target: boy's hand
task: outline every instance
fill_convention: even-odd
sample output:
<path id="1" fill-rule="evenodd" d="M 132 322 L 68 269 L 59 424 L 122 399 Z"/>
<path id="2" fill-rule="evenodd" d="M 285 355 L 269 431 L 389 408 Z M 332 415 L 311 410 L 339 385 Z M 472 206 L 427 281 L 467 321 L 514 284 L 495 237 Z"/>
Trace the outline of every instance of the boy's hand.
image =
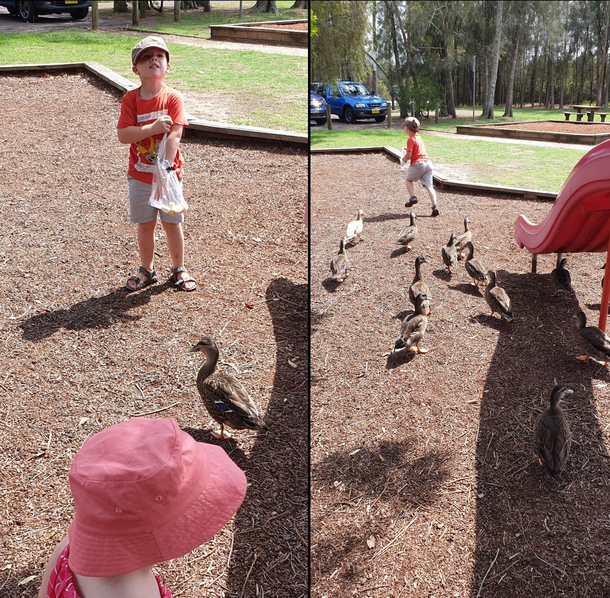
<path id="1" fill-rule="evenodd" d="M 169 115 L 165 115 L 158 118 L 153 124 L 150 132 L 154 135 L 169 133 L 173 124 L 173 119 Z"/>

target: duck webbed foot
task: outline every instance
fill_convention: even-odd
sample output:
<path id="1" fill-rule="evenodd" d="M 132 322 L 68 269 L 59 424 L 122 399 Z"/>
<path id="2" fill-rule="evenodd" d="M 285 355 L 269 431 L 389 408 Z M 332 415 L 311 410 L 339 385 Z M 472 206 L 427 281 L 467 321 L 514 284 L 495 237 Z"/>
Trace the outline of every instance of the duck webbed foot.
<path id="1" fill-rule="evenodd" d="M 216 431 L 212 431 L 211 434 L 214 438 L 222 440 L 227 439 L 231 439 L 232 435 L 224 430 L 224 426 L 225 425 L 221 424 L 220 432 Z"/>
<path id="2" fill-rule="evenodd" d="M 580 356 L 576 356 L 576 359 L 580 361 L 586 361 L 590 358 L 589 357 L 588 355 L 578 355 Z"/>

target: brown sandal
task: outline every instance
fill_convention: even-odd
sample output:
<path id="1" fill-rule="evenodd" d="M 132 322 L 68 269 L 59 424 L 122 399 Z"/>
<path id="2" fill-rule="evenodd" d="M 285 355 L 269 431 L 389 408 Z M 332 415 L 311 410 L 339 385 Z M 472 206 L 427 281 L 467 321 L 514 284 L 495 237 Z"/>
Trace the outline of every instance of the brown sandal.
<path id="1" fill-rule="evenodd" d="M 170 281 L 177 289 L 182 291 L 189 292 L 193 291 L 197 289 L 197 284 L 194 278 L 188 275 L 186 268 L 182 266 L 176 268 L 172 268 L 172 273 L 170 277 Z M 189 288 L 185 287 L 185 284 L 190 282 L 195 284 Z M 184 277 L 178 278 L 179 273 L 185 273 Z"/>

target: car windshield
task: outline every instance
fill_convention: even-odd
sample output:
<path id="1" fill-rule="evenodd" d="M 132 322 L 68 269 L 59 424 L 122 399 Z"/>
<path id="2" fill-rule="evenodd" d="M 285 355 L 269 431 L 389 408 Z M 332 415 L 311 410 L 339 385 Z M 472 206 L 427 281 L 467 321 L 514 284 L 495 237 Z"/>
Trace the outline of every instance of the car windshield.
<path id="1" fill-rule="evenodd" d="M 339 87 L 343 95 L 348 96 L 370 95 L 368 90 L 362 84 L 358 83 L 351 83 L 349 84 L 340 84 Z"/>

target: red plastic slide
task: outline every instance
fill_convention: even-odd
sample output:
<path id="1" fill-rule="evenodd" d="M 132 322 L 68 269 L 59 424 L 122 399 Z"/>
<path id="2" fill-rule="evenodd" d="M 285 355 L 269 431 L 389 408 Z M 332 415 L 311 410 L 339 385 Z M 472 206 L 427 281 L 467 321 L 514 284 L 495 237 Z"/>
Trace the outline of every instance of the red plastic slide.
<path id="1" fill-rule="evenodd" d="M 532 224 L 524 215 L 519 215 L 516 222 L 514 236 L 518 245 L 534 254 L 593 252 L 608 252 L 605 282 L 602 294 L 599 327 L 605 330 L 610 294 L 610 196 L 610 139 L 593 148 L 577 163 L 563 185 L 547 217 L 539 225 Z"/>
<path id="2" fill-rule="evenodd" d="M 518 245 L 534 254 L 590 252 L 607 251 L 610 234 L 610 139 L 593 148 L 577 163 L 563 185 L 547 217 L 539 225 L 532 224 L 524 215 L 519 215 L 516 222 L 514 237 Z"/>

